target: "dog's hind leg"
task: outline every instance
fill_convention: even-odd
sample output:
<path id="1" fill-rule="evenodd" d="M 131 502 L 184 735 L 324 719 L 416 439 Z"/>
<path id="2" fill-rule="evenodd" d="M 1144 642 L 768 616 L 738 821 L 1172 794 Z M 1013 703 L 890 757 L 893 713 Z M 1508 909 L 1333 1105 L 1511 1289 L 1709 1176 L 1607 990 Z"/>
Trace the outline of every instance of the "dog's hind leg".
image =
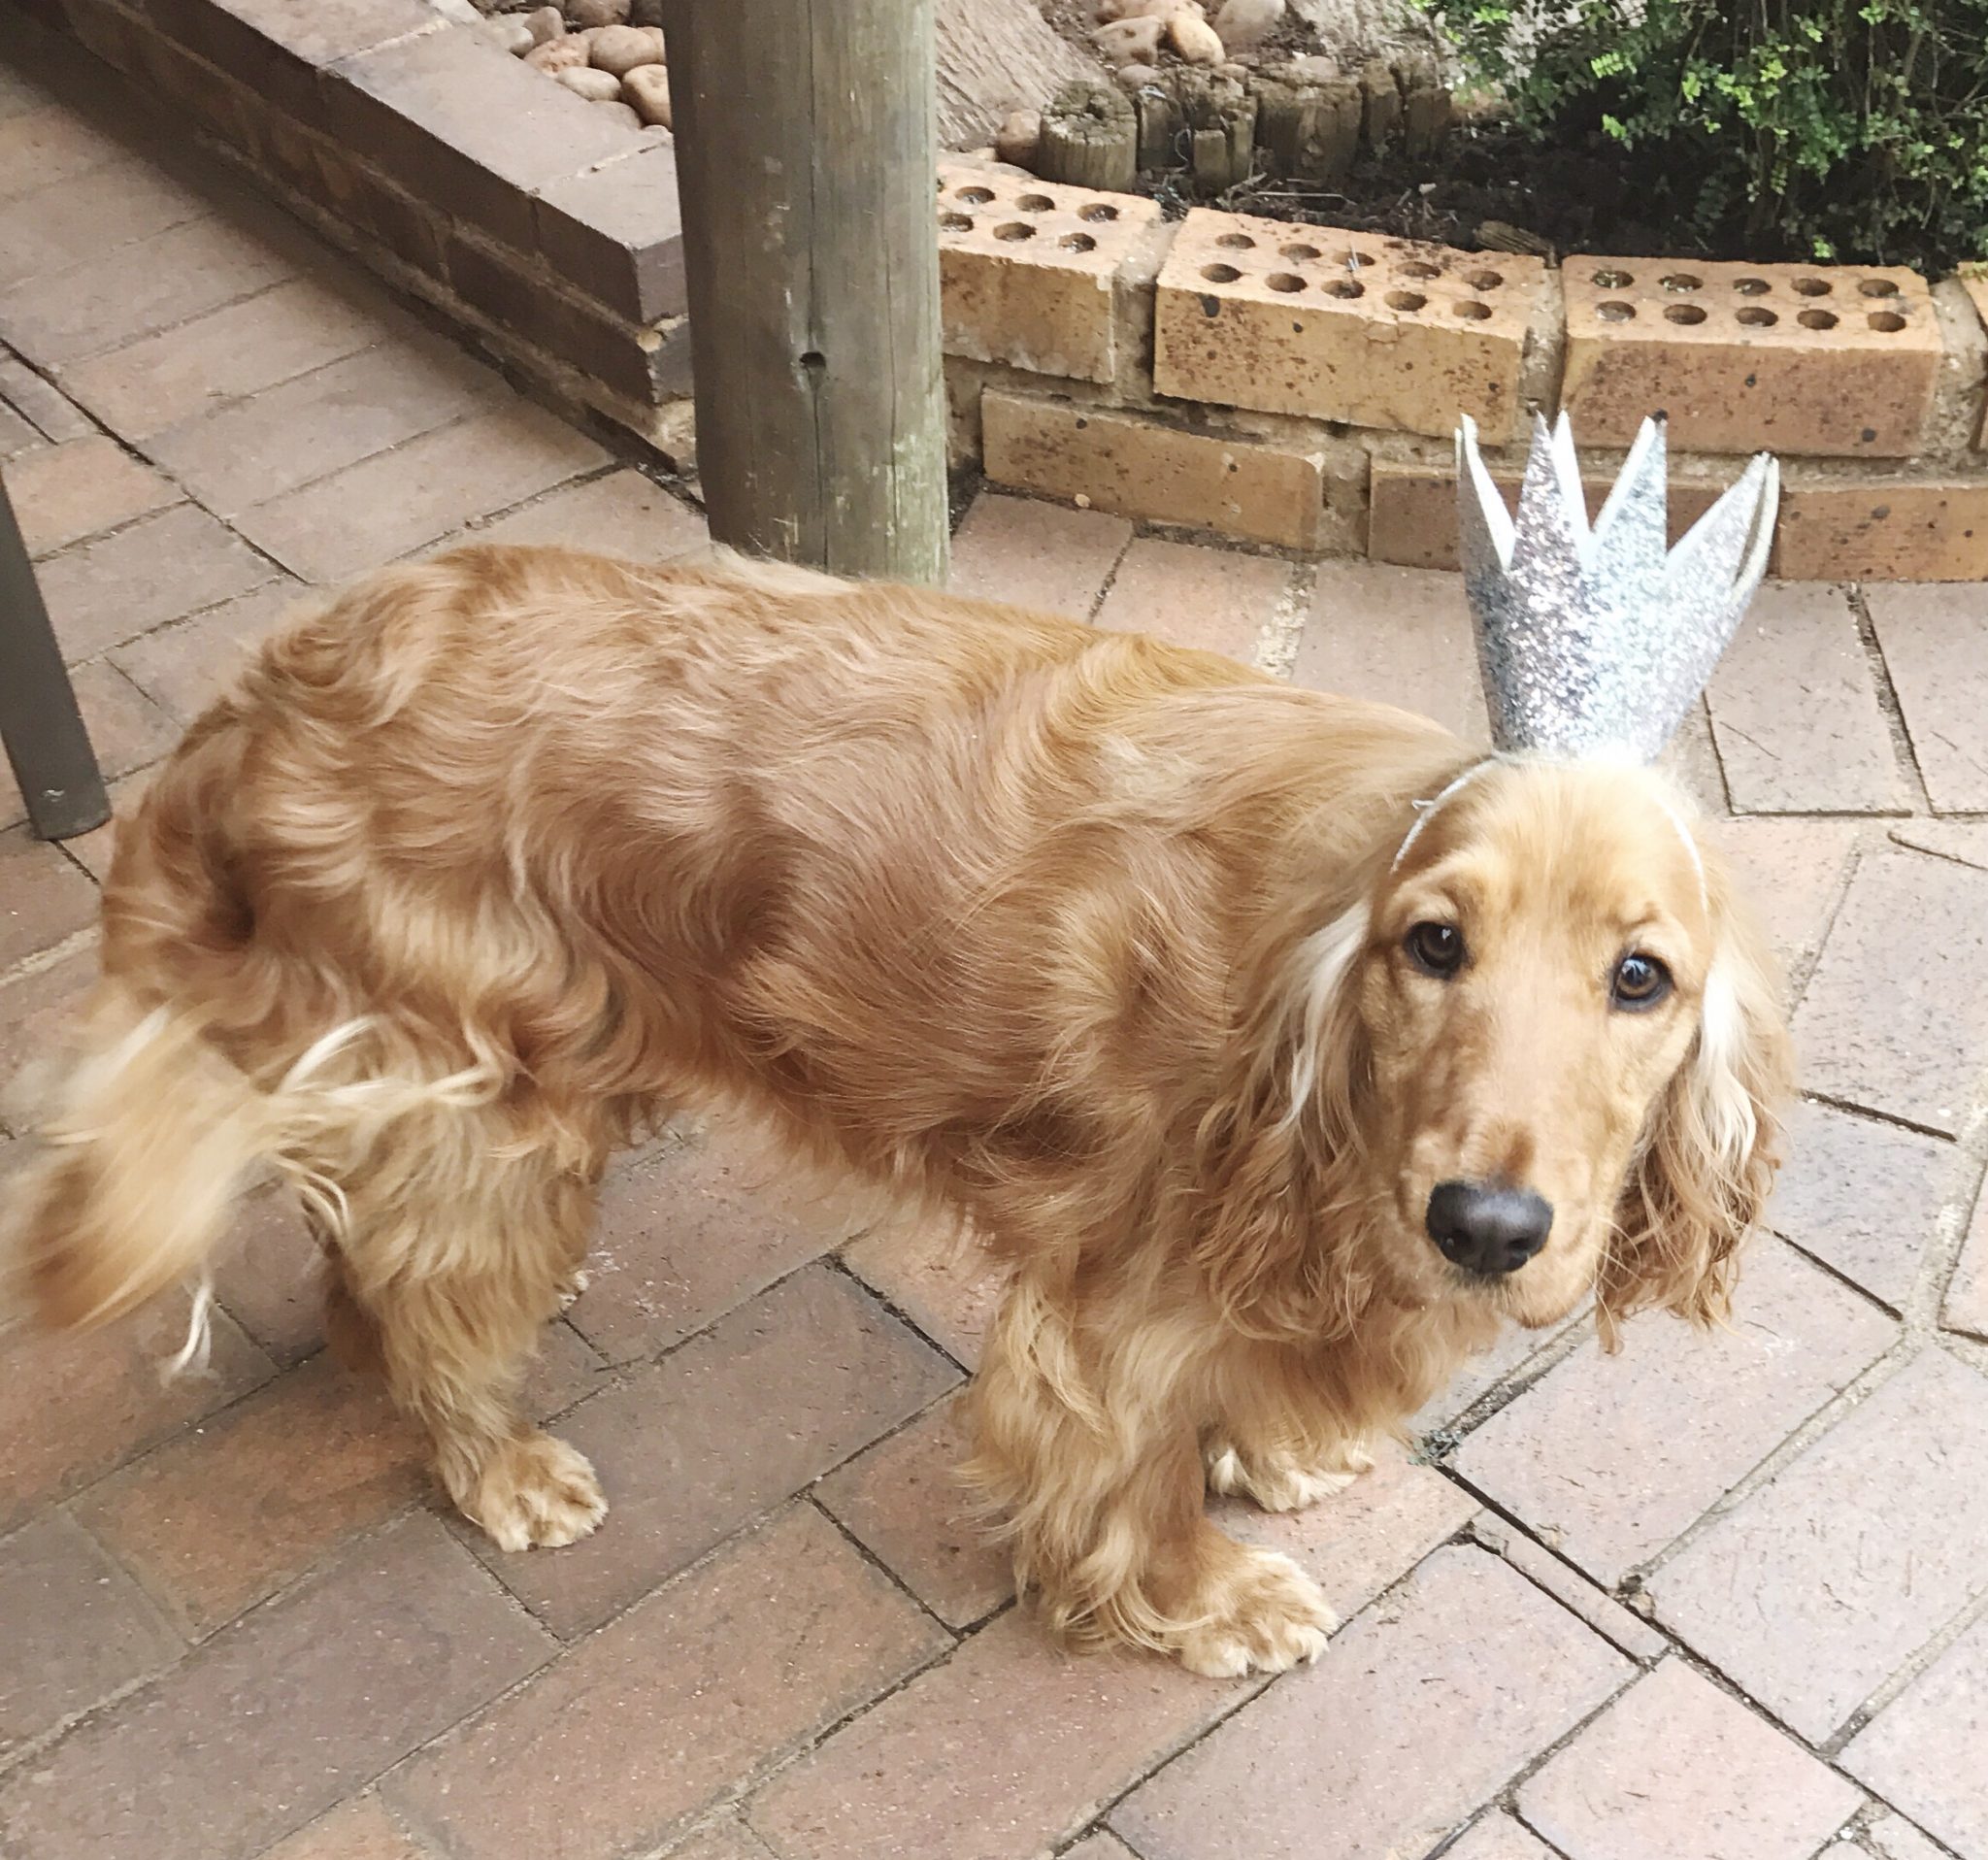
<path id="1" fill-rule="evenodd" d="M 396 1404 L 428 1428 L 438 1478 L 456 1507 L 506 1550 L 568 1544 L 594 1530 L 608 1509 L 591 1467 L 581 1453 L 534 1425 L 518 1407 L 517 1388 L 542 1326 L 554 1312 L 584 1250 L 595 1200 L 593 1183 L 524 1160 L 490 1163 L 472 1194 L 394 1208 L 391 1216 L 358 1206 L 344 1245 L 343 1282 L 377 1333 L 380 1360 Z"/>

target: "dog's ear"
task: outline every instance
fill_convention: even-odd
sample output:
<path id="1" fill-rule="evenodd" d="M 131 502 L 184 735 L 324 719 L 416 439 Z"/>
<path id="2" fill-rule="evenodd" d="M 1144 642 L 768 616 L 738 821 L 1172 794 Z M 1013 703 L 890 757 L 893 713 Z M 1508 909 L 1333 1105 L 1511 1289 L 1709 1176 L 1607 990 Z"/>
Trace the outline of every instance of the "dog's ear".
<path id="1" fill-rule="evenodd" d="M 1263 1010 L 1241 1033 L 1232 1065 L 1197 1134 L 1195 1256 L 1225 1317 L 1244 1334 L 1275 1340 L 1318 1336 L 1330 1328 L 1332 1308 L 1344 1300 L 1334 1256 L 1322 1239 L 1322 1224 L 1342 1197 L 1343 1178 L 1355 1146 L 1354 1100 L 1365 1060 L 1356 1005 L 1358 967 L 1370 935 L 1371 913 L 1363 901 L 1302 939 L 1259 996 Z"/>
<path id="2" fill-rule="evenodd" d="M 1607 1347 L 1615 1348 L 1620 1319 L 1640 1309 L 1660 1306 L 1702 1325 L 1722 1321 L 1728 1313 L 1740 1245 L 1762 1218 L 1779 1160 L 1780 1107 L 1792 1087 L 1792 1057 L 1777 976 L 1759 931 L 1731 899 L 1715 893 L 1716 953 L 1706 980 L 1697 1042 L 1660 1102 L 1618 1213 L 1617 1229 L 1602 1272 L 1598 1299 L 1600 1327 Z M 1718 894 L 1725 891 L 1722 873 L 1713 875 Z"/>

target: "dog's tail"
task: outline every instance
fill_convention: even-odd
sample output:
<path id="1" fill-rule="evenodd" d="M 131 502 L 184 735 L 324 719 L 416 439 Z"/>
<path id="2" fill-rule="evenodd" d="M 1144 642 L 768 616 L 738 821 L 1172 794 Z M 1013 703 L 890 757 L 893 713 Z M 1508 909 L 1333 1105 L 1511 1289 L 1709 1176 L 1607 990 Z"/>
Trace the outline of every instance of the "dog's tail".
<path id="1" fill-rule="evenodd" d="M 193 1320 L 179 1366 L 205 1350 L 208 1261 L 246 1187 L 271 1172 L 291 1180 L 328 1234 L 340 1231 L 346 1211 L 333 1158 L 358 1159 L 381 1126 L 410 1113 L 486 1103 L 498 1086 L 497 1069 L 484 1062 L 434 1080 L 404 1080 L 366 1075 L 372 1022 L 351 1019 L 315 1041 L 268 1090 L 260 1087 L 218 1050 L 198 1014 L 166 1007 L 145 1010 L 114 980 L 103 984 L 83 1033 L 80 1052 L 65 1068 L 39 1121 L 37 1152 L 12 1186 L 0 1249 L 8 1307 L 24 1306 L 50 1326 L 81 1329 L 115 1319 L 179 1280 L 196 1285 Z"/>

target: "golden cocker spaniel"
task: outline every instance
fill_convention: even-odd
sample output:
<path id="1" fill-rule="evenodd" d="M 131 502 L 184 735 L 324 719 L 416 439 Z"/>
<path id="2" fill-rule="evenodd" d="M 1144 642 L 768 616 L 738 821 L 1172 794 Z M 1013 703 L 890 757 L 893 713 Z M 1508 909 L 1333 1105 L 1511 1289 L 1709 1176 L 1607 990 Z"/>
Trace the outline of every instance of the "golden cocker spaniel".
<path id="1" fill-rule="evenodd" d="M 1203 1514 L 1209 1487 L 1288 1509 L 1338 1489 L 1505 1322 L 1551 1325 L 1593 1292 L 1605 1330 L 1643 1305 L 1711 1319 L 1769 1188 L 1788 1045 L 1762 942 L 1677 794 L 1648 771 L 1481 756 L 1431 722 L 1293 688 L 1218 658 L 999 606 L 736 562 L 645 568 L 555 549 L 479 548 L 375 576 L 276 637 L 192 729 L 121 834 L 104 898 L 104 980 L 16 1203 L 16 1261 L 47 1319 L 98 1322 L 201 1267 L 245 1182 L 271 1165 L 301 1190 L 327 1253 L 331 1316 L 432 1434 L 439 1477 L 455 1504 L 508 1549 L 571 1543 L 606 1507 L 586 1460 L 522 1416 L 514 1390 L 538 1330 L 580 1273 L 602 1172 L 613 1149 L 679 1106 L 742 1106 L 802 1161 L 834 1165 L 964 1221 L 1011 1276 L 974 1390 L 976 1483 L 1057 1631 L 1163 1648 L 1208 1675 L 1277 1669 L 1317 1652 L 1333 1623 L 1316 1585 L 1286 1559 L 1228 1540 Z"/>

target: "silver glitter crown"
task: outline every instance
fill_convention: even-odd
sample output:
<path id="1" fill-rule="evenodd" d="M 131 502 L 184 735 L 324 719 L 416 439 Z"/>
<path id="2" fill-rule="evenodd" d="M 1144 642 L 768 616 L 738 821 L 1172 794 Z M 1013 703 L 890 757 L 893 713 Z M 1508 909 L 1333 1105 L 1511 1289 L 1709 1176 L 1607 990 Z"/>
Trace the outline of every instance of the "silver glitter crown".
<path id="1" fill-rule="evenodd" d="M 1675 547 L 1668 548 L 1667 451 L 1663 421 L 1646 419 L 1596 520 L 1589 524 L 1574 445 L 1565 415 L 1552 427 L 1538 415 L 1515 520 L 1481 460 L 1474 422 L 1465 415 L 1457 438 L 1460 549 L 1496 747 L 1568 757 L 1656 758 L 1702 691 L 1765 573 L 1778 503 L 1778 466 L 1771 454 L 1759 454 Z"/>

